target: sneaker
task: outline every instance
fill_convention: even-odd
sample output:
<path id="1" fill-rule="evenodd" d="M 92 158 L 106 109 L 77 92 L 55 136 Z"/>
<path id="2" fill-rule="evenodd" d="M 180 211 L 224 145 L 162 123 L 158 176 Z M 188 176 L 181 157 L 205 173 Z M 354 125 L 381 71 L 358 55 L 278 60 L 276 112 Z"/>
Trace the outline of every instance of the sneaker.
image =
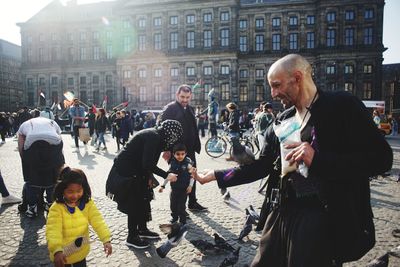
<path id="1" fill-rule="evenodd" d="M 207 210 L 207 208 L 202 206 L 197 202 L 196 202 L 192 204 L 189 204 L 188 206 L 189 210 L 194 211 L 203 211 Z"/>
<path id="2" fill-rule="evenodd" d="M 0 144 L 5 144 L 5 141 L 1 141 Z"/>
<path id="3" fill-rule="evenodd" d="M 28 205 L 28 207 L 25 213 L 26 216 L 30 218 L 33 218 L 37 216 L 37 205 Z"/>
<path id="4" fill-rule="evenodd" d="M 18 197 L 12 195 L 8 195 L 10 196 L 4 197 L 2 199 L 2 204 L 13 204 L 22 202 L 22 199 Z"/>
<path id="5" fill-rule="evenodd" d="M 101 150 L 106 151 L 107 149 L 107 147 L 105 147 Z"/>
<path id="6" fill-rule="evenodd" d="M 140 249 L 146 248 L 150 246 L 150 245 L 147 241 L 143 240 L 138 236 L 130 237 L 129 235 L 126 242 L 127 247 L 128 246 L 129 246 Z"/>
<path id="7" fill-rule="evenodd" d="M 22 203 L 17 206 L 19 212 L 21 213 L 25 213 L 27 209 L 27 205 L 26 203 Z"/>
<path id="8" fill-rule="evenodd" d="M 151 230 L 148 229 L 144 230 L 139 230 L 139 237 L 142 238 L 154 239 L 158 239 L 160 238 L 158 233 L 150 231 Z"/>

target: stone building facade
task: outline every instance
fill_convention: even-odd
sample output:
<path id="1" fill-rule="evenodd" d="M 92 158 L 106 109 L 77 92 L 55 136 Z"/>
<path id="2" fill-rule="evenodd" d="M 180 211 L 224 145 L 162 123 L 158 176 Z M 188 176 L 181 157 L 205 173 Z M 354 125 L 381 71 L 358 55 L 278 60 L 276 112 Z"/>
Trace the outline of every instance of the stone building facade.
<path id="1" fill-rule="evenodd" d="M 64 90 L 71 90 L 85 102 L 100 104 L 107 95 L 109 105 L 113 106 L 124 101 L 130 101 L 130 107 L 141 109 L 160 108 L 173 99 L 178 85 L 184 83 L 191 85 L 201 81 L 203 87 L 194 92 L 193 105 L 206 105 L 208 90 L 215 88 L 221 105 L 234 100 L 241 107 L 253 108 L 262 100 L 270 100 L 270 89 L 265 78 L 268 69 L 275 60 L 289 53 L 299 53 L 308 58 L 313 65 L 316 83 L 322 90 L 347 90 L 363 99 L 381 100 L 382 86 L 382 54 L 384 50 L 382 39 L 384 0 L 348 0 L 344 1 L 322 0 L 302 0 L 294 1 L 272 0 L 142 0 L 120 0 L 87 5 L 68 4 L 64 7 L 55 0 L 27 22 L 21 24 L 23 67 L 23 79 L 29 103 L 34 102 L 37 91 L 44 91 L 51 96 L 51 101 L 60 100 Z"/>
<path id="2" fill-rule="evenodd" d="M 382 86 L 383 100 L 385 100 L 386 112 L 400 119 L 400 64 L 383 64 L 383 75 Z"/>
<path id="3" fill-rule="evenodd" d="M 23 103 L 23 90 L 21 80 L 20 70 L 21 64 L 21 47 L 19 46 L 0 39 L 0 111 L 13 111 L 16 109 L 20 108 Z"/>

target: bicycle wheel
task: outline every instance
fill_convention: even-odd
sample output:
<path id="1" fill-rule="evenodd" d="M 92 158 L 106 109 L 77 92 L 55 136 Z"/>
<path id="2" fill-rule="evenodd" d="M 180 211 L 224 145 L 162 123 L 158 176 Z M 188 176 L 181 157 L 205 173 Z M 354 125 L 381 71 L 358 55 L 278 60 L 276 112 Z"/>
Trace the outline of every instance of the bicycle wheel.
<path id="1" fill-rule="evenodd" d="M 211 157 L 216 158 L 220 157 L 225 153 L 227 148 L 227 144 L 225 140 L 218 136 L 217 138 L 213 137 L 208 139 L 205 144 L 205 150 L 207 154 Z"/>
<path id="2" fill-rule="evenodd" d="M 241 139 L 240 141 L 241 145 L 245 146 L 249 148 L 254 155 L 254 147 L 250 141 L 246 139 Z M 230 153 L 229 151 L 231 158 L 233 155 L 233 146 L 230 147 Z"/>

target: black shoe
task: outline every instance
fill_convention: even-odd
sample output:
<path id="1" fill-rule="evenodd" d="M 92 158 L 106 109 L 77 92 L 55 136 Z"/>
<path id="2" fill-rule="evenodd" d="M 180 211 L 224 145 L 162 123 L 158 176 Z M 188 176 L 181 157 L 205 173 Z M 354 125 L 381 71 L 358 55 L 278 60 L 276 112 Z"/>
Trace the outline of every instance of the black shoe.
<path id="1" fill-rule="evenodd" d="M 194 211 L 203 211 L 207 210 L 207 208 L 202 206 L 197 202 L 196 202 L 192 204 L 188 204 L 190 205 L 188 206 L 189 210 Z"/>
<path id="2" fill-rule="evenodd" d="M 146 248 L 150 246 L 148 242 L 144 240 L 142 240 L 139 236 L 135 236 L 133 237 L 128 236 L 126 243 L 127 246 L 131 246 L 140 249 Z"/>
<path id="3" fill-rule="evenodd" d="M 142 238 L 155 239 L 159 239 L 160 237 L 158 233 L 150 231 L 151 230 L 145 229 L 147 230 L 139 230 L 139 237 Z"/>

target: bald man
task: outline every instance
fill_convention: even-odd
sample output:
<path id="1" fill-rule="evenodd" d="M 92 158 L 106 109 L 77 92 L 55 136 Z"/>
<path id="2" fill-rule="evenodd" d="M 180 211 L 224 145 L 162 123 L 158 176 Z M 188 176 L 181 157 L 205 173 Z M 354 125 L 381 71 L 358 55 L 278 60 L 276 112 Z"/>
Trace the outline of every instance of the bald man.
<path id="1" fill-rule="evenodd" d="M 342 266 L 342 263 L 359 259 L 375 245 L 375 233 L 370 202 L 369 177 L 382 173 L 391 169 L 393 158 L 392 150 L 375 126 L 361 101 L 355 97 L 343 91 L 337 92 L 324 92 L 318 89 L 312 80 L 312 68 L 308 61 L 300 55 L 290 54 L 278 60 L 270 67 L 267 78 L 271 88 L 272 97 L 279 99 L 286 106 L 291 107 L 278 116 L 273 125 L 294 117 L 301 128 L 301 141 L 285 147 L 292 150 L 285 157 L 286 161 L 295 165 L 297 169 L 280 178 L 281 162 L 280 144 L 272 126 L 267 129 L 265 144 L 259 159 L 252 164 L 224 170 L 216 170 L 196 177 L 202 184 L 216 180 L 219 187 L 228 187 L 252 182 L 270 174 L 269 182 L 273 193 L 266 195 L 268 205 L 263 205 L 268 215 L 264 227 L 258 250 L 251 266 L 295 267 L 293 266 L 322 267 Z M 308 166 L 308 174 L 305 178 L 298 170 L 299 165 Z"/>

